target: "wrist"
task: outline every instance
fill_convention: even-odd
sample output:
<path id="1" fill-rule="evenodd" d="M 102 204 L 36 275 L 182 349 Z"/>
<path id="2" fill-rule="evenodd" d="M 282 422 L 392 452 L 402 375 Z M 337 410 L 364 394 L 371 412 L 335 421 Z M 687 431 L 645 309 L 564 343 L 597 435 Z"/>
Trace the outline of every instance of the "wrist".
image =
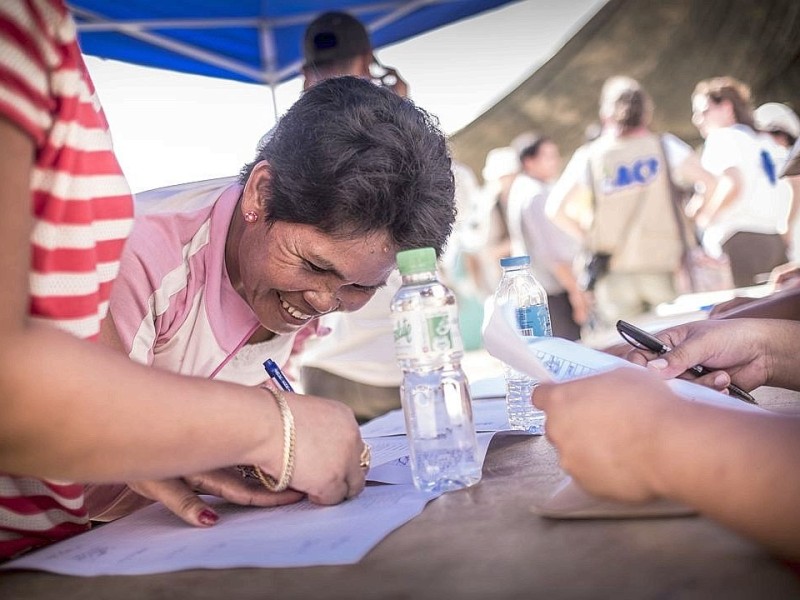
<path id="1" fill-rule="evenodd" d="M 658 497 L 674 498 L 676 494 L 675 475 L 681 468 L 676 462 L 675 441 L 680 440 L 685 431 L 685 422 L 692 417 L 686 414 L 687 408 L 691 409 L 686 400 L 676 395 L 664 383 L 664 389 L 668 397 L 658 399 L 659 408 L 655 411 L 646 450 L 643 454 L 644 460 L 643 465 L 644 471 L 643 475 L 651 491 Z"/>
<path id="2" fill-rule="evenodd" d="M 295 457 L 296 435 L 293 415 L 282 391 L 265 385 L 260 388 L 271 395 L 278 409 L 280 422 L 280 435 L 270 435 L 270 440 L 280 440 L 279 450 L 269 454 L 270 459 L 265 463 L 257 458 L 246 465 L 238 465 L 237 468 L 243 477 L 259 480 L 266 489 L 272 492 L 282 492 L 290 486 L 294 471 Z"/>
<path id="3" fill-rule="evenodd" d="M 800 381 L 796 374 L 797 370 L 796 355 L 796 341 L 800 336 L 800 323 L 793 321 L 778 319 L 768 319 L 760 321 L 766 326 L 758 329 L 762 332 L 760 343 L 761 348 L 759 354 L 764 357 L 765 380 L 763 384 L 794 389 L 800 388 Z"/>
<path id="4" fill-rule="evenodd" d="M 241 464 L 252 465 L 258 465 L 262 472 L 279 478 L 283 459 L 283 427 L 280 408 L 270 392 L 263 387 L 255 387 L 248 390 L 256 397 L 258 410 L 249 417 L 249 424 L 252 429 L 254 441 Z"/>

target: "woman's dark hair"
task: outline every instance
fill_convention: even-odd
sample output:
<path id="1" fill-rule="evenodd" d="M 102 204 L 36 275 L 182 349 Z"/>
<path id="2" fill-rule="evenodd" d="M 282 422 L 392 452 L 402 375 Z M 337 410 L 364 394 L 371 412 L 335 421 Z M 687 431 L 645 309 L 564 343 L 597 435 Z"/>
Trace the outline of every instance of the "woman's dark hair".
<path id="1" fill-rule="evenodd" d="M 549 136 L 542 135 L 531 139 L 527 145 L 523 147 L 520 153 L 520 160 L 521 162 L 528 158 L 535 158 L 538 154 L 544 144 L 553 141 Z"/>
<path id="2" fill-rule="evenodd" d="M 267 221 L 283 221 L 313 225 L 327 234 L 344 237 L 388 231 L 398 250 L 430 246 L 440 253 L 450 233 L 455 217 L 454 183 L 446 140 L 433 116 L 390 91 L 354 77 L 339 77 L 321 82 L 306 91 L 280 120 L 268 141 L 260 147 L 256 159 L 241 170 L 240 181 L 245 184 L 257 162 L 266 160 L 270 167 L 269 183 L 261 190 Z"/>
<path id="3" fill-rule="evenodd" d="M 617 76 L 609 79 L 605 82 L 601 93 L 600 110 L 601 117 L 610 120 L 616 124 L 619 130 L 623 134 L 639 127 L 648 125 L 652 115 L 653 108 L 651 99 L 637 81 L 631 78 L 622 76 Z"/>

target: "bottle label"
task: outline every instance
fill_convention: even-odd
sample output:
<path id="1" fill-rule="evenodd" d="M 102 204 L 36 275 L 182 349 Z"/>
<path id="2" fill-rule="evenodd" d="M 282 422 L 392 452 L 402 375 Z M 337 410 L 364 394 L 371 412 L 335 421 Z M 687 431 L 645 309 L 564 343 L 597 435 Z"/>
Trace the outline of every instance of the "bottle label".
<path id="1" fill-rule="evenodd" d="M 449 311 L 443 311 L 434 309 L 419 313 L 401 313 L 393 315 L 394 323 L 394 337 L 397 359 L 412 359 L 416 357 L 450 351 L 463 351 L 462 343 L 457 321 Z"/>
<path id="2" fill-rule="evenodd" d="M 552 336 L 552 331 L 548 307 L 545 305 L 528 305 L 530 306 L 519 307 L 515 309 L 516 322 L 522 336 Z"/>

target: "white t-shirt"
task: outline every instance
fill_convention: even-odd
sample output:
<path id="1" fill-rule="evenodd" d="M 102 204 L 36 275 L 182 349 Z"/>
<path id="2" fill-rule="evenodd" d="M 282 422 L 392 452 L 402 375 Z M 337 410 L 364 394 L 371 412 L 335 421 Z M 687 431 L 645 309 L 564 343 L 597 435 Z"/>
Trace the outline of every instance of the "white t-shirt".
<path id="1" fill-rule="evenodd" d="M 525 174 L 520 174 L 515 179 L 509 191 L 507 217 L 512 256 L 527 254 L 531 256 L 531 270 L 548 294 L 557 294 L 565 291 L 553 274 L 553 269 L 556 263 L 565 263 L 570 264 L 580 249 L 580 244 L 551 221 L 545 214 L 545 205 L 549 189 L 544 183 Z"/>
<path id="2" fill-rule="evenodd" d="M 742 124 L 711 131 L 706 139 L 701 159 L 702 166 L 717 177 L 730 168 L 736 168 L 740 174 L 742 185 L 738 198 L 727 208 L 720 212 L 704 232 L 703 245 L 712 253 L 719 252 L 722 245 L 734 234 L 741 231 L 770 234 L 781 233 L 781 227 L 785 230 L 788 211 L 785 195 L 787 189 L 777 180 L 778 167 L 768 145 L 751 129 Z"/>

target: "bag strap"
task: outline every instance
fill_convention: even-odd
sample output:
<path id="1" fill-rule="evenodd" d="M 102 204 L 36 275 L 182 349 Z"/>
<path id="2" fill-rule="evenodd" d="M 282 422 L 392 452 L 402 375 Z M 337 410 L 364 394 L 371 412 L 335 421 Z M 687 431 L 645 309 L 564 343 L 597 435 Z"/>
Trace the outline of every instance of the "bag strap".
<path id="1" fill-rule="evenodd" d="M 668 182 L 671 204 L 681 240 L 682 245 L 684 249 L 684 253 L 688 253 L 689 246 L 679 203 L 680 194 L 671 174 L 671 170 L 669 164 L 663 135 L 659 135 L 658 137 L 665 168 L 665 174 Z"/>
<path id="2" fill-rule="evenodd" d="M 682 256 L 682 262 L 684 266 L 692 289 L 696 289 L 696 282 L 692 271 L 689 267 L 689 260 L 690 248 L 686 233 L 680 202 L 680 194 L 677 186 L 674 182 L 668 160 L 665 143 L 663 134 L 658 137 L 665 168 L 665 173 L 669 186 L 670 202 L 683 249 Z"/>

